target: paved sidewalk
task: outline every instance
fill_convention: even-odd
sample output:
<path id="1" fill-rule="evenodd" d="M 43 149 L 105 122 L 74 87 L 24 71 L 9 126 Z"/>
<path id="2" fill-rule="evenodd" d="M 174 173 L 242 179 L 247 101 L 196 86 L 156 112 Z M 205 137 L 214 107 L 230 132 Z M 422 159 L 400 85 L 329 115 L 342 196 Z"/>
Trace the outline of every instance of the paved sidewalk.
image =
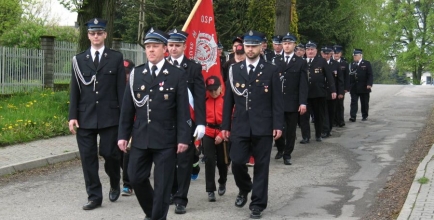
<path id="1" fill-rule="evenodd" d="M 0 148 L 0 176 L 10 174 L 21 171 L 45 166 L 51 164 L 74 159 L 79 157 L 78 148 L 76 144 L 76 140 L 74 135 L 59 137 L 3 147 Z M 434 144 L 431 149 L 419 166 L 413 183 L 410 190 L 405 203 L 397 220 L 419 220 L 434 219 Z M 422 177 L 429 178 L 429 182 L 425 184 L 421 184 L 416 181 Z"/>
<path id="2" fill-rule="evenodd" d="M 434 157 L 434 145 L 433 145 L 427 155 L 419 165 L 417 169 L 414 181 L 410 189 L 406 200 L 403 206 L 399 216 L 396 220 L 421 220 L 434 219 Z M 424 184 L 420 184 L 417 180 L 425 176 L 429 181 L 428 183 Z"/>
<path id="3" fill-rule="evenodd" d="M 69 160 L 76 158 L 79 158 L 78 149 L 74 135 L 67 135 L 69 136 L 64 136 L 41 140 L 20 144 L 3 147 L 0 147 L 0 176 L 10 174 L 21 171 L 45 166 L 51 164 Z"/>

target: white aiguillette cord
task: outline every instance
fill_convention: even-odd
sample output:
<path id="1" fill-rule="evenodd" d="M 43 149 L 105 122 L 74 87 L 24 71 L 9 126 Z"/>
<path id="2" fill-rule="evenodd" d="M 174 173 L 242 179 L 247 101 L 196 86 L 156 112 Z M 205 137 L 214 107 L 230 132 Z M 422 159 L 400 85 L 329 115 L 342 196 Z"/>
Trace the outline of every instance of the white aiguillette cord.
<path id="1" fill-rule="evenodd" d="M 81 94 L 80 80 L 86 86 L 91 84 L 92 82 L 93 84 L 93 91 L 95 91 L 96 74 L 95 76 L 94 74 L 89 82 L 86 82 L 79 68 L 78 63 L 76 59 L 76 56 L 74 56 L 72 60 L 73 66 L 73 68 L 78 85 Z"/>
<path id="2" fill-rule="evenodd" d="M 231 87 L 233 91 L 236 95 L 245 97 L 246 99 L 246 112 L 248 109 L 248 89 L 244 89 L 243 93 L 242 91 L 241 93 L 235 86 L 234 88 L 233 82 L 233 78 L 232 65 L 229 70 L 229 78 Z"/>

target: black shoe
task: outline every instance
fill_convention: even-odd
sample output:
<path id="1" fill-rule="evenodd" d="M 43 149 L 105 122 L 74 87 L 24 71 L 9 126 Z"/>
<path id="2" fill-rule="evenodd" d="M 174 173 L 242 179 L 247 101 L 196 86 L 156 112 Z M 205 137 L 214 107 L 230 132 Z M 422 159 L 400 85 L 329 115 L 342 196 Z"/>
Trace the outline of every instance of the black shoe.
<path id="1" fill-rule="evenodd" d="M 309 138 L 303 138 L 300 142 L 300 144 L 305 144 L 309 143 Z"/>
<path id="2" fill-rule="evenodd" d="M 247 202 L 247 199 L 248 193 L 245 193 L 240 191 L 236 198 L 235 205 L 235 206 L 240 208 L 244 206 Z"/>
<path id="3" fill-rule="evenodd" d="M 116 201 L 119 198 L 120 194 L 120 187 L 116 188 L 118 189 L 111 188 L 109 194 L 109 200 L 112 202 Z"/>
<path id="4" fill-rule="evenodd" d="M 87 204 L 86 204 L 82 207 L 84 211 L 85 210 L 92 210 L 96 208 L 101 206 L 101 202 L 95 201 L 88 201 Z"/>
<path id="5" fill-rule="evenodd" d="M 316 140 L 317 142 L 321 142 L 322 140 L 322 138 L 321 137 L 317 137 Z"/>
<path id="6" fill-rule="evenodd" d="M 283 152 L 278 151 L 276 155 L 275 154 L 275 159 L 281 159 L 283 156 Z"/>
<path id="7" fill-rule="evenodd" d="M 354 122 L 357 120 L 354 118 L 350 118 L 349 121 Z"/>
<path id="8" fill-rule="evenodd" d="M 216 200 L 215 193 L 213 192 L 208 192 L 208 201 L 211 202 L 215 202 Z"/>
<path id="9" fill-rule="evenodd" d="M 331 134 L 329 133 L 323 133 L 321 137 L 323 138 L 327 138 L 331 136 Z"/>
<path id="10" fill-rule="evenodd" d="M 340 125 L 339 123 L 339 127 L 344 127 L 345 125 L 345 123 L 341 123 Z"/>
<path id="11" fill-rule="evenodd" d="M 250 218 L 256 219 L 260 219 L 262 216 L 262 211 L 261 211 L 257 209 L 252 209 L 251 211 Z"/>
<path id="12" fill-rule="evenodd" d="M 284 164 L 287 165 L 292 165 L 291 160 L 289 159 L 284 159 Z"/>
<path id="13" fill-rule="evenodd" d="M 171 194 L 170 193 L 169 204 L 172 205 L 174 204 L 173 198 L 173 195 Z"/>
<path id="14" fill-rule="evenodd" d="M 146 216 L 144 220 L 151 220 L 151 217 Z"/>
<path id="15" fill-rule="evenodd" d="M 174 205 L 176 205 L 175 212 L 177 214 L 185 214 L 186 212 L 186 207 L 184 205 L 176 204 Z"/>
<path id="16" fill-rule="evenodd" d="M 219 184 L 218 193 L 220 196 L 224 195 L 226 191 L 226 187 L 225 184 Z"/>
<path id="17" fill-rule="evenodd" d="M 362 117 L 362 121 L 367 121 L 367 117 L 363 118 Z"/>

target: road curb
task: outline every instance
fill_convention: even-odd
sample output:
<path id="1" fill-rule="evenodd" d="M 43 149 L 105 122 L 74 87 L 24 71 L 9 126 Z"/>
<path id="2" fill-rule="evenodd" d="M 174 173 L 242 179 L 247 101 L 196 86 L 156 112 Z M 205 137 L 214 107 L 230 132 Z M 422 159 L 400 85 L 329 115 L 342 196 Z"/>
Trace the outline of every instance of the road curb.
<path id="1" fill-rule="evenodd" d="M 0 177 L 7 175 L 13 174 L 17 172 L 23 171 L 46 166 L 61 162 L 72 160 L 78 158 L 80 158 L 79 153 L 78 151 L 72 151 L 74 152 L 70 152 L 58 155 L 51 156 L 34 160 L 12 165 L 1 167 L 0 168 Z"/>
<path id="2" fill-rule="evenodd" d="M 424 177 L 427 172 L 434 172 L 431 170 L 426 170 L 428 166 L 429 161 L 430 162 L 434 155 L 434 145 L 432 145 L 430 150 L 428 153 L 419 165 L 416 171 L 415 177 L 407 196 L 406 200 L 403 206 L 397 219 L 398 220 L 405 220 L 409 219 L 412 212 L 418 196 L 420 189 L 422 185 L 421 184 L 417 182 L 417 180 L 423 177 Z M 434 180 L 429 180 L 432 181 Z"/>

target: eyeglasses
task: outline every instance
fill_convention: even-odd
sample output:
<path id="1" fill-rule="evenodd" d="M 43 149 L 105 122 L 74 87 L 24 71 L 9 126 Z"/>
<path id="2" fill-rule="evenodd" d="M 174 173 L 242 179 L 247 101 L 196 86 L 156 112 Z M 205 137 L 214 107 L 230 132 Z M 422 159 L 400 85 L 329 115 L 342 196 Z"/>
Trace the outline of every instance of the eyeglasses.
<path id="1" fill-rule="evenodd" d="M 101 31 L 102 32 L 89 32 L 87 33 L 92 36 L 99 35 L 97 36 L 102 36 L 105 32 Z"/>

